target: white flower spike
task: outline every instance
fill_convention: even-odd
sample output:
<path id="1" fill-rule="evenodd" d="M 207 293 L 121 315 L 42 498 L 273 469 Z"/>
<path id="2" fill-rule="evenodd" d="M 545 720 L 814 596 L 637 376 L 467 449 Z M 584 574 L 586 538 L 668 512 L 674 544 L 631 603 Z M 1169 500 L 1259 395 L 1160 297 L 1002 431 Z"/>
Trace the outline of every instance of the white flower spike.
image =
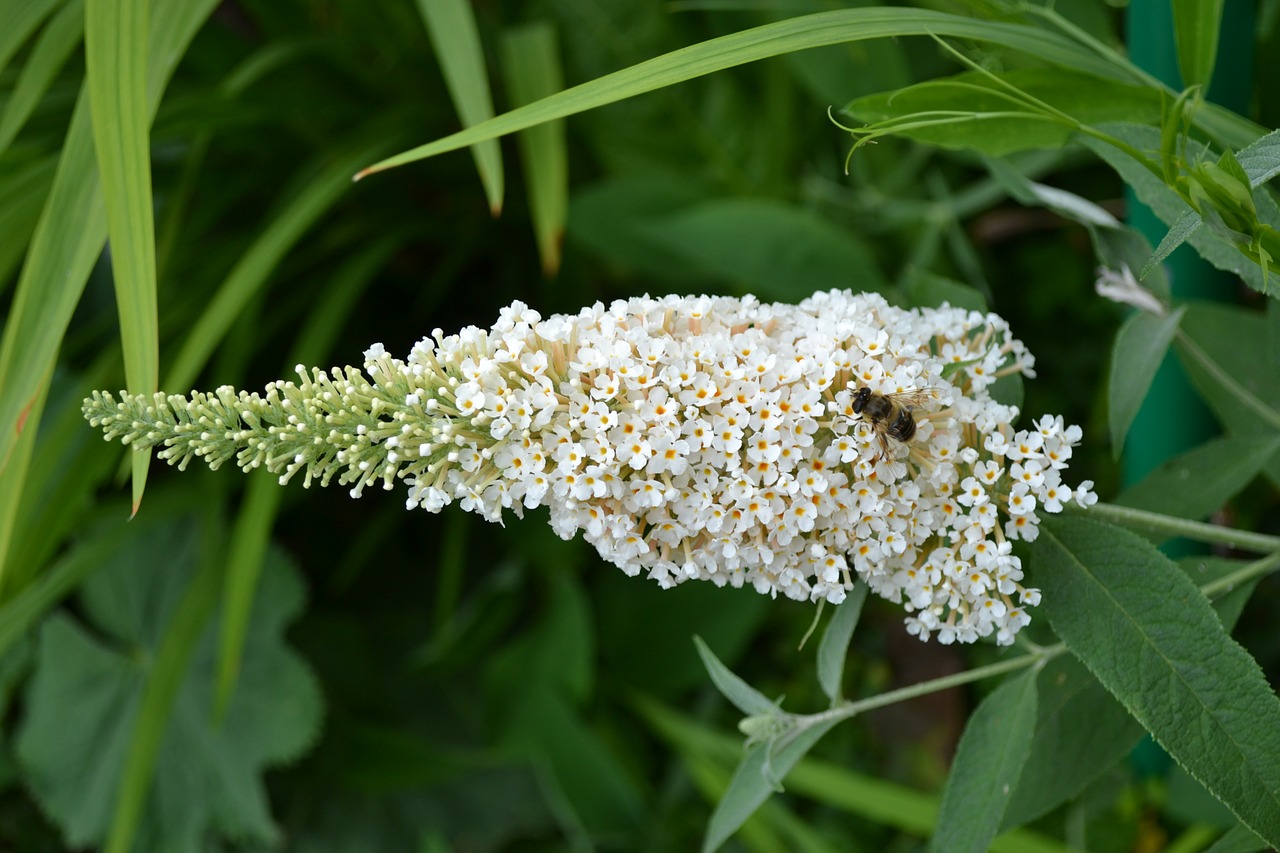
<path id="1" fill-rule="evenodd" d="M 325 485 L 335 476 L 357 496 L 373 482 L 407 481 L 409 506 L 435 512 L 454 502 L 493 521 L 544 504 L 560 537 L 583 534 L 608 562 L 669 587 L 695 578 L 795 599 L 842 601 L 856 573 L 880 596 L 904 604 L 909 632 L 946 643 L 990 637 L 1006 645 L 1026 623 L 1040 592 L 1021 586 L 1022 568 L 1009 540 L 1036 538 L 1040 512 L 1056 512 L 1072 498 L 1083 507 L 1096 500 L 1087 481 L 1072 489 L 1061 478 L 1081 431 L 1047 415 L 1026 431 L 1010 426 L 1019 412 L 992 399 L 989 385 L 1005 374 L 1032 375 L 1033 359 L 999 316 L 953 308 L 904 310 L 876 295 L 832 290 L 793 306 L 726 297 L 635 298 L 546 318 L 518 302 L 503 310 L 495 326 L 446 336 L 437 329 L 401 361 L 376 344 L 366 351 L 364 369 L 298 370 L 300 382 L 272 382 L 262 395 L 221 388 L 213 394 L 122 398 L 99 392 L 85 402 L 86 419 L 138 450 L 161 445 L 159 456 L 182 467 L 198 456 L 215 469 L 228 460 Z"/>

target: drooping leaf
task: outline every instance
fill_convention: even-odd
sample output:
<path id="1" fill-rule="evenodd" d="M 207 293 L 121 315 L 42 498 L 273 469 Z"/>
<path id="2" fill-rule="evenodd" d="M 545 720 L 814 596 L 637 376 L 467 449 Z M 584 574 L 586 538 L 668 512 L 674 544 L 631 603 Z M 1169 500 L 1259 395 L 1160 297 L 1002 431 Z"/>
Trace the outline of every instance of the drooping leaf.
<path id="1" fill-rule="evenodd" d="M 772 715 L 777 709 L 777 704 L 749 685 L 722 663 L 700 637 L 694 636 L 694 642 L 705 667 L 714 684 L 726 698 L 746 715 Z"/>
<path id="2" fill-rule="evenodd" d="M 930 844 L 931 851 L 987 851 L 998 832 L 1029 753 L 1037 712 L 1036 670 L 1029 669 L 1007 681 L 984 699 L 970 717 L 960 741 L 944 790 L 938 818 Z"/>
<path id="3" fill-rule="evenodd" d="M 1109 417 L 1113 455 L 1119 456 L 1129 429 L 1139 410 L 1181 320 L 1185 307 L 1180 308 L 1162 317 L 1139 311 L 1130 316 L 1120 328 L 1113 347 L 1108 387 Z"/>
<path id="4" fill-rule="evenodd" d="M 817 653 L 817 669 L 819 682 L 824 692 L 834 705 L 841 697 L 841 686 L 848 647 L 862 610 L 868 591 L 867 584 L 859 582 L 835 611 L 823 634 Z"/>
<path id="5" fill-rule="evenodd" d="M 1047 518 L 1032 550 L 1049 620 L 1057 633 L 1094 674 L 1175 759 L 1245 823 L 1273 844 L 1280 838 L 1280 703 L 1253 658 L 1230 637 L 1203 595 L 1170 560 L 1138 535 L 1084 517 Z"/>

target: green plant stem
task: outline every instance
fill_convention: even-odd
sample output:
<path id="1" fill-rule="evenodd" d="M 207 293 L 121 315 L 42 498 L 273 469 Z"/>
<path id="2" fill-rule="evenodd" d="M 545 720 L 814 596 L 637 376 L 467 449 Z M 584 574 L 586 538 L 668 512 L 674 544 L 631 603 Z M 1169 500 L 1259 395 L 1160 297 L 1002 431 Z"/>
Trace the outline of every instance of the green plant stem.
<path id="1" fill-rule="evenodd" d="M 1247 564 L 1235 571 L 1201 587 L 1201 591 L 1208 597 L 1213 597 L 1221 593 L 1229 592 L 1237 587 L 1254 579 L 1271 573 L 1280 568 L 1280 549 L 1270 554 Z"/>
<path id="2" fill-rule="evenodd" d="M 1090 516 L 1138 530 L 1170 536 L 1180 536 L 1204 542 L 1219 544 L 1256 553 L 1271 554 L 1280 550 L 1280 537 L 1240 530 L 1207 523 L 1188 520 L 1128 507 L 1101 503 L 1081 511 Z"/>
<path id="3" fill-rule="evenodd" d="M 786 715 L 795 726 L 795 733 L 812 726 L 845 720 L 874 709 L 1020 669 L 1029 666 L 1042 666 L 1050 660 L 1068 650 L 1065 643 L 1058 643 L 1018 657 L 952 675 L 930 680 L 855 702 L 845 702 L 826 711 L 805 715 Z"/>

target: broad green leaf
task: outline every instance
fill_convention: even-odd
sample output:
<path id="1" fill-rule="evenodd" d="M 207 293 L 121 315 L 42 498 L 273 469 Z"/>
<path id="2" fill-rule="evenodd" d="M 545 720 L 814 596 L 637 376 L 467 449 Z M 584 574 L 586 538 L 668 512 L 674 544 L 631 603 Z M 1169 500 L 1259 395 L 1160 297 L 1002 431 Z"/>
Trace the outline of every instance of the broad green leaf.
<path id="1" fill-rule="evenodd" d="M 102 250 L 107 229 L 94 158 L 87 91 L 82 87 L 65 139 L 54 182 L 29 247 L 0 345 L 0 373 L 6 380 L 0 387 L 0 468 L 7 464 L 14 444 L 44 382 L 50 374 L 61 341 L 92 267 Z M 155 2 L 151 17 L 148 56 L 156 59 L 148 65 L 148 114 L 153 116 L 162 92 L 196 30 L 216 5 L 215 0 L 199 0 L 189 3 Z"/>
<path id="2" fill-rule="evenodd" d="M 729 199 L 707 202 L 642 226 L 646 236 L 695 267 L 722 280 L 740 285 L 761 298 L 792 302 L 801 300 L 816 291 L 847 287 L 859 291 L 884 291 L 885 285 L 870 248 L 857 236 L 819 216 L 779 202 L 757 199 Z"/>
<path id="3" fill-rule="evenodd" d="M 330 209 L 350 186 L 349 178 L 353 164 L 367 160 L 373 150 L 385 147 L 385 142 L 379 141 L 372 144 L 362 144 L 335 157 L 325 156 L 323 164 L 312 164 L 304 167 L 304 174 L 314 175 L 289 203 L 272 217 L 258 238 L 244 253 L 210 300 L 201 316 L 185 334 L 182 348 L 170 364 L 161 387 L 174 392 L 184 392 L 191 388 L 208 359 L 246 303 L 264 284 L 285 255 L 320 217 Z"/>
<path id="4" fill-rule="evenodd" d="M 1179 65 L 1184 87 L 1198 86 L 1208 87 L 1212 76 L 1216 58 L 1223 6 L 1223 0 L 1172 0 L 1173 18 Z"/>
<path id="5" fill-rule="evenodd" d="M 778 784 L 836 722 L 830 721 L 811 726 L 793 737 L 786 738 L 784 742 L 767 741 L 754 744 L 747 749 L 736 769 L 727 789 L 711 816 L 702 848 L 703 853 L 718 850 L 738 829 L 777 789 Z"/>
<path id="6" fill-rule="evenodd" d="M 834 706 L 841 698 L 841 686 L 848 647 L 857 624 L 868 592 L 867 583 L 858 581 L 841 604 L 837 606 L 831 619 L 823 633 L 817 652 L 817 671 L 819 683 Z"/>
<path id="7" fill-rule="evenodd" d="M 867 124 L 919 115 L 918 121 L 905 121 L 899 135 L 942 147 L 979 151 L 996 157 L 1030 149 L 1063 147 L 1075 131 L 1075 126 L 1059 121 L 1028 116 L 1028 108 L 1010 100 L 1011 92 L 982 73 L 969 72 L 921 83 L 902 89 L 859 98 L 845 105 L 841 112 Z M 1123 120 L 1159 122 L 1162 93 L 1156 90 L 1062 68 L 1017 69 L 997 75 L 999 80 L 1087 125 Z"/>
<path id="8" fill-rule="evenodd" d="M 469 0 L 417 0 L 417 5 L 425 23 L 451 98 L 464 126 L 468 127 L 482 123 L 494 115 L 486 65 L 472 4 Z M 504 192 L 504 175 L 500 148 L 495 140 L 482 140 L 470 146 L 491 210 L 495 216 L 502 211 Z"/>
<path id="9" fill-rule="evenodd" d="M 519 132 L 518 141 L 536 237 L 544 274 L 552 278 L 558 271 L 568 207 L 568 156 L 563 122 L 548 122 Z M 512 105 L 521 106 L 558 92 L 563 86 L 559 49 L 552 24 L 539 22 L 505 32 L 502 42 L 503 71 Z"/>
<path id="10" fill-rule="evenodd" d="M 1183 306 L 1169 314 L 1157 316 L 1143 312 L 1136 312 L 1127 318 L 1117 334 L 1113 347 L 1108 385 L 1109 419 L 1113 456 L 1118 458 L 1124 445 L 1125 439 L 1170 344 L 1185 311 Z"/>
<path id="11" fill-rule="evenodd" d="M 1165 224 L 1187 230 L 1190 223 L 1181 220 L 1189 207 L 1165 182 L 1118 148 L 1095 138 L 1082 136 L 1077 139 L 1105 160 Z M 1187 240 L 1203 258 L 1216 267 L 1240 275 L 1255 291 L 1267 292 L 1261 268 L 1208 228 L 1194 228 L 1187 232 Z M 1161 142 L 1158 128 L 1127 123 L 1114 123 L 1100 127 L 1106 132 L 1141 151 L 1157 152 Z M 1254 192 L 1260 222 L 1276 227 L 1280 225 L 1280 209 L 1265 192 Z M 1208 156 L 1203 148 L 1191 144 L 1186 155 L 1192 158 Z"/>
<path id="12" fill-rule="evenodd" d="M 118 310 L 127 389 L 132 394 L 150 395 L 158 389 L 159 343 L 156 284 L 155 233 L 152 211 L 149 133 L 150 116 L 146 101 L 147 51 L 150 0 L 85 0 L 85 43 L 86 79 L 102 194 L 106 210 L 113 280 Z M 151 453 L 131 453 L 134 512 L 142 499 Z"/>
<path id="13" fill-rule="evenodd" d="M 1016 788 L 1029 752 L 1037 711 L 1036 670 L 1030 669 L 1008 680 L 984 699 L 970 717 L 958 746 L 944 790 L 938 818 L 930 844 L 932 851 L 970 851 L 984 853 L 997 834 L 1012 794 Z"/>
<path id="14" fill-rule="evenodd" d="M 743 713 L 750 716 L 763 715 L 772 715 L 777 713 L 777 704 L 749 685 L 721 662 L 701 638 L 695 635 L 694 643 L 708 673 L 718 690 Z"/>
<path id="15" fill-rule="evenodd" d="M 4 153 L 17 135 L 79 42 L 83 33 L 84 0 L 71 0 L 47 25 L 34 45 L 0 114 L 0 154 Z"/>
<path id="16" fill-rule="evenodd" d="M 1174 345 L 1191 381 L 1225 429 L 1232 434 L 1273 436 L 1280 431 L 1280 383 L 1274 382 L 1280 365 L 1268 340 L 1267 319 L 1260 313 L 1229 305 L 1199 303 L 1190 306 L 1183 322 L 1182 335 Z M 1280 458 L 1273 457 L 1265 469 L 1272 482 L 1280 483 Z"/>
<path id="17" fill-rule="evenodd" d="M 4 69 L 9 60 L 30 35 L 40 24 L 63 0 L 10 0 L 10 2 L 0 2 L 0 72 Z"/>
<path id="18" fill-rule="evenodd" d="M 1016 789 L 1012 793 L 1004 818 L 1003 828 L 1025 825 L 1075 797 L 1103 773 L 1127 756 L 1144 734 L 1143 729 L 1078 660 L 1064 655 L 1049 662 L 1040 673 L 1036 723 L 1029 753 Z"/>
<path id="19" fill-rule="evenodd" d="M 1211 846 L 1205 849 L 1204 853 L 1260 853 L 1273 848 L 1243 824 L 1237 824 Z"/>
<path id="20" fill-rule="evenodd" d="M 1141 482 L 1125 490 L 1115 499 L 1115 503 L 1182 518 L 1202 520 L 1218 510 L 1257 477 L 1280 448 L 1280 435 L 1238 435 L 1217 438 L 1164 463 Z"/>
<path id="21" fill-rule="evenodd" d="M 383 160 L 363 170 L 358 177 L 470 145 L 478 141 L 508 134 L 546 121 L 561 118 L 738 65 L 799 50 L 875 38 L 892 38 L 910 35 L 964 38 L 1007 46 L 1049 62 L 1097 76 L 1122 81 L 1137 80 L 1135 68 L 1103 58 L 1067 38 L 1032 26 L 990 21 L 920 9 L 877 7 L 831 11 L 798 17 L 705 41 L 593 80 L 449 136 Z"/>
<path id="22" fill-rule="evenodd" d="M 285 627 L 302 604 L 302 583 L 278 554 L 271 559 L 254 616 L 254 655 L 247 658 L 240 685 L 224 725 L 215 726 L 209 712 L 214 684 L 215 640 L 212 622 L 195 626 L 200 638 L 189 666 L 165 670 L 170 637 L 178 618 L 198 567 L 202 543 L 192 524 L 170 519 L 149 528 L 129 525 L 131 534 L 84 585 L 83 606 L 92 631 L 61 614 L 47 621 L 39 634 L 40 665 L 26 692 L 28 713 L 17 735 L 17 750 L 27 768 L 32 792 L 61 827 L 70 846 L 100 844 L 121 794 L 121 777 L 153 683 L 175 675 L 181 680 L 165 721 L 159 721 L 154 783 L 147 787 L 136 838 L 138 849 L 198 850 L 216 835 L 267 842 L 274 836 L 260 771 L 297 756 L 314 737 L 319 721 L 319 691 L 304 665 L 280 642 Z"/>
<path id="23" fill-rule="evenodd" d="M 1273 844 L 1280 838 L 1280 703 L 1253 658 L 1230 637 L 1203 595 L 1171 561 L 1138 535 L 1080 516 L 1045 519 L 1038 539 L 1031 546 L 1049 620 L 1057 634 L 1173 758 L 1249 826 Z"/>

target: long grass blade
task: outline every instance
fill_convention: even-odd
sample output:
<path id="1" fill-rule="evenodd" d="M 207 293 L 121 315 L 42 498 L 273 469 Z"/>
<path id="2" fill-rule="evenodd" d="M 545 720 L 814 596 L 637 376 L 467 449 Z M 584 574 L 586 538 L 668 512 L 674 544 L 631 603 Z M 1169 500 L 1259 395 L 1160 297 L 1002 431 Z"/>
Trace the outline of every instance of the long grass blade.
<path id="1" fill-rule="evenodd" d="M 544 274 L 551 277 L 557 274 L 568 206 L 568 156 L 563 122 L 544 123 L 520 132 L 518 140 L 535 233 Z M 529 104 L 558 92 L 564 87 L 555 30 L 550 23 L 540 22 L 508 31 L 502 39 L 503 73 L 510 99 L 515 107 Z"/>
<path id="2" fill-rule="evenodd" d="M 6 150 L 20 131 L 79 42 L 83 33 L 84 7 L 83 0 L 71 0 L 46 26 L 32 48 L 0 116 L 0 155 Z"/>
<path id="3" fill-rule="evenodd" d="M 153 394 L 158 387 L 159 359 L 154 220 L 152 214 L 149 132 L 150 119 L 146 102 L 147 45 L 149 24 L 148 0 L 87 0 L 85 7 L 86 76 L 99 174 L 106 213 L 127 387 L 134 394 Z M 151 453 L 133 453 L 133 510 L 137 510 L 144 489 Z"/>
<path id="4" fill-rule="evenodd" d="M 468 127 L 484 122 L 493 116 L 492 96 L 478 29 L 470 0 L 418 0 L 417 4 L 425 23 L 453 103 L 464 125 Z M 500 148 L 495 139 L 476 142 L 471 148 L 491 211 L 496 216 L 501 212 L 504 193 L 504 174 Z"/>
<path id="5" fill-rule="evenodd" d="M 9 0 L 0 3 L 0 71 L 3 71 L 9 60 L 46 17 L 53 11 L 62 0 Z"/>
<path id="6" fill-rule="evenodd" d="M 818 13 L 769 24 L 695 44 L 585 83 L 449 136 L 380 161 L 360 172 L 357 178 L 584 111 L 752 61 L 806 49 L 875 38 L 926 35 L 972 39 L 1008 46 L 1050 62 L 1099 76 L 1138 83 L 1126 65 L 1105 59 L 1070 39 L 1031 26 L 980 20 L 921 9 L 875 7 Z"/>

